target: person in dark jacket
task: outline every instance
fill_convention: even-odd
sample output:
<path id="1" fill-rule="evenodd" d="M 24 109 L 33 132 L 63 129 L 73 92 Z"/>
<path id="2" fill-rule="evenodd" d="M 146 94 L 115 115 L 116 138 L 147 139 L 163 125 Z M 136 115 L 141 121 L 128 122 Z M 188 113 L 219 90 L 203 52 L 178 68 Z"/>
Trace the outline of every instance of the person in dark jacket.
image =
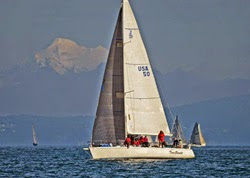
<path id="1" fill-rule="evenodd" d="M 177 148 L 177 147 L 179 143 L 178 139 L 176 137 L 173 142 L 173 147 Z"/>

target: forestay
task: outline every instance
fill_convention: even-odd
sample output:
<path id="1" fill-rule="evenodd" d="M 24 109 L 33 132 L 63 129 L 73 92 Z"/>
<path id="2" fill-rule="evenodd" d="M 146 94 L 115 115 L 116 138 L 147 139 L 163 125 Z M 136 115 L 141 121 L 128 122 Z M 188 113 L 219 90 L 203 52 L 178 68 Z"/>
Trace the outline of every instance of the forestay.
<path id="1" fill-rule="evenodd" d="M 164 131 L 166 135 L 170 135 L 169 129 L 163 107 L 149 60 L 144 44 L 142 40 L 138 26 L 131 8 L 128 0 L 123 0 L 123 40 L 124 45 L 123 49 L 124 61 L 124 93 L 125 113 L 126 129 L 128 134 L 134 134 L 157 135 L 161 129 Z"/>

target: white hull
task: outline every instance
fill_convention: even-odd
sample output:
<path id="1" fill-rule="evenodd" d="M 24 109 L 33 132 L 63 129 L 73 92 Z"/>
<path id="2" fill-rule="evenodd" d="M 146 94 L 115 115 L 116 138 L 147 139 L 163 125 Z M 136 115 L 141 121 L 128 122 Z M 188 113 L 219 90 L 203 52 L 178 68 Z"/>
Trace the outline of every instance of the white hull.
<path id="1" fill-rule="evenodd" d="M 206 145 L 207 144 L 196 145 L 198 144 L 191 144 L 192 147 L 205 147 Z"/>
<path id="2" fill-rule="evenodd" d="M 89 150 L 94 160 L 95 159 L 178 159 L 189 158 L 193 158 L 195 157 L 194 153 L 192 149 L 171 148 L 167 148 L 147 147 L 129 147 L 131 148 L 123 147 L 90 147 Z"/>

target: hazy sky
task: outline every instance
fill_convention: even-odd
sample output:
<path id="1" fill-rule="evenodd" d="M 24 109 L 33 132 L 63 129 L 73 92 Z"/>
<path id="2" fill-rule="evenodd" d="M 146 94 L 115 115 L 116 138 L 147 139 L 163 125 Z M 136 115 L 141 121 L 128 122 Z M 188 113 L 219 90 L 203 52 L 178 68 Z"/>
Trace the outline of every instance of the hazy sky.
<path id="1" fill-rule="evenodd" d="M 250 1 L 244 0 L 144 0 L 131 0 L 131 4 L 137 19 L 149 54 L 153 65 L 163 73 L 171 72 L 180 67 L 185 70 L 190 70 L 206 77 L 215 79 L 238 78 L 245 78 L 250 79 Z M 1 0 L 0 5 L 0 69 L 3 70 L 24 62 L 28 58 L 32 57 L 36 52 L 48 47 L 52 43 L 55 38 L 60 37 L 68 38 L 81 45 L 89 47 L 94 47 L 101 45 L 108 48 L 110 43 L 120 4 L 120 0 L 75 0 L 71 1 L 61 0 L 45 0 L 41 1 L 27 0 Z"/>

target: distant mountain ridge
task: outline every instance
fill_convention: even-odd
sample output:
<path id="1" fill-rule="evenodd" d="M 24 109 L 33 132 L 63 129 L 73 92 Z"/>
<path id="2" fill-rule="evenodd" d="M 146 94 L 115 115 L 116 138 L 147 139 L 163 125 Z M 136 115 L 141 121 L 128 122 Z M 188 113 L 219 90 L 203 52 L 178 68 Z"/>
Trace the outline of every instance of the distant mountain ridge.
<path id="1" fill-rule="evenodd" d="M 15 114 L 27 113 L 32 114 L 52 115 L 75 114 L 86 114 L 93 115 L 96 109 L 96 105 L 98 100 L 101 83 L 103 76 L 106 58 L 107 58 L 107 50 L 100 46 L 93 48 L 82 46 L 69 39 L 63 38 L 57 38 L 46 48 L 35 53 L 35 55 L 26 60 L 23 64 L 4 71 L 0 71 L 0 113 L 4 114 L 8 113 Z M 185 71 L 178 67 L 175 71 L 164 74 L 155 69 L 154 71 L 163 99 L 167 103 L 172 107 L 186 104 L 190 104 L 201 101 L 227 97 L 250 94 L 250 80 L 244 79 L 213 80 L 205 78 L 194 71 Z"/>
<path id="2" fill-rule="evenodd" d="M 66 116 L 60 117 L 46 116 L 24 115 L 10 115 L 6 116 L 0 116 L 0 146 L 9 145 L 28 145 L 32 146 L 32 134 L 31 127 L 33 123 L 35 128 L 39 147 L 40 146 L 49 145 L 86 145 L 89 140 L 91 136 L 90 128 L 92 127 L 93 123 L 93 117 L 89 116 Z"/>
<path id="3" fill-rule="evenodd" d="M 6 113 L 19 114 L 24 113 L 48 115 L 76 114 L 80 113 L 93 115 L 95 112 L 104 71 L 105 64 L 101 63 L 97 68 L 91 71 L 82 71 L 77 73 L 73 70 L 65 71 L 63 75 L 60 74 L 49 66 L 43 67 L 42 68 L 38 66 L 35 60 L 30 60 L 31 62 L 7 71 L 0 72 L 0 113 L 4 114 Z M 216 80 L 207 80 L 188 72 L 179 69 L 174 72 L 165 74 L 160 73 L 159 71 L 155 70 L 155 74 L 159 84 L 159 88 L 164 97 L 163 98 L 171 107 L 185 104 L 189 104 L 201 101 L 233 96 L 250 94 L 250 80 L 242 79 Z"/>
<path id="4" fill-rule="evenodd" d="M 203 134 L 208 146 L 215 145 L 250 145 L 250 132 L 249 128 L 250 122 L 249 118 L 250 112 L 250 95 L 245 95 L 243 96 L 228 97 L 222 99 L 206 101 L 172 108 L 174 114 L 178 114 L 187 141 L 189 140 L 193 127 L 196 121 L 201 124 L 201 127 Z M 32 122 L 35 126 L 39 144 L 42 145 L 86 145 L 91 138 L 91 134 L 94 120 L 94 116 L 85 116 L 81 115 L 77 116 L 59 116 L 61 117 L 49 116 L 23 115 L 7 115 L 5 116 L 0 116 L 0 146 L 7 145 L 32 145 L 32 135 L 31 128 Z M 169 124 L 171 128 L 173 122 L 172 118 L 168 117 Z"/>
<path id="5" fill-rule="evenodd" d="M 93 70 L 97 68 L 99 64 L 104 63 L 105 63 L 107 57 L 108 51 L 107 49 L 101 46 L 99 46 L 95 48 L 88 48 L 77 44 L 73 41 L 69 39 L 63 38 L 58 38 L 54 40 L 54 41 L 48 48 L 36 53 L 35 56 L 36 63 L 41 67 L 51 66 L 57 73 L 61 74 L 61 75 L 70 70 L 74 70 L 73 71 L 78 73 L 82 71 L 89 71 Z"/>
<path id="6" fill-rule="evenodd" d="M 164 92 L 165 99 L 169 105 L 174 106 L 182 105 L 186 104 L 190 104 L 206 100 L 212 100 L 227 97 L 250 94 L 250 80 L 244 79 L 236 79 L 216 80 L 212 80 L 206 79 L 192 72 L 187 72 L 179 68 L 172 73 L 163 74 L 156 70 L 155 71 L 158 83 L 162 93 Z"/>
<path id="7" fill-rule="evenodd" d="M 187 138 L 189 139 L 191 134 L 192 129 L 196 121 L 201 124 L 201 128 L 208 145 L 250 145 L 250 132 L 249 128 L 250 122 L 250 95 L 242 95 L 240 96 L 228 97 L 220 99 L 204 101 L 192 104 L 175 107 L 173 109 L 174 113 L 179 115 L 180 120 Z"/>

